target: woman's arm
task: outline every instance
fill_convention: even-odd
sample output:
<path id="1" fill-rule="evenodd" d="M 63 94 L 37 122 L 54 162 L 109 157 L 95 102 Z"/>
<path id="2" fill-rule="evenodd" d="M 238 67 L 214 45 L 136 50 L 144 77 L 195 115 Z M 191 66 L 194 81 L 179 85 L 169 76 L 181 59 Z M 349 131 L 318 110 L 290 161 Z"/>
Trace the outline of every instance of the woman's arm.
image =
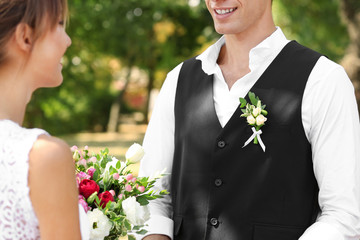
<path id="1" fill-rule="evenodd" d="M 75 180 L 75 171 L 73 159 L 68 145 L 60 139 L 42 134 L 35 143 L 29 155 L 29 177 L 30 197 L 39 222 L 40 235 L 42 240 L 53 239 L 81 239 L 80 232 L 78 204 L 78 192 Z"/>

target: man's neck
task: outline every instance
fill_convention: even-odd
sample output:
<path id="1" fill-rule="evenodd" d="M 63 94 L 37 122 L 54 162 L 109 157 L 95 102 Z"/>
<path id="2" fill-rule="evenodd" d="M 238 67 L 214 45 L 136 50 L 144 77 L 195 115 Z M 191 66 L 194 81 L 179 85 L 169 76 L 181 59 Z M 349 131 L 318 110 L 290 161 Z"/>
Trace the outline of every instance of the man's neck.
<path id="1" fill-rule="evenodd" d="M 230 89 L 237 80 L 245 75 L 250 72 L 249 65 L 249 54 L 251 49 L 252 49 L 272 34 L 276 29 L 275 25 L 271 22 L 269 25 L 261 28 L 253 29 L 236 34 L 231 34 L 225 35 L 225 44 L 220 51 L 219 56 L 217 62 L 222 70 L 225 79 Z"/>

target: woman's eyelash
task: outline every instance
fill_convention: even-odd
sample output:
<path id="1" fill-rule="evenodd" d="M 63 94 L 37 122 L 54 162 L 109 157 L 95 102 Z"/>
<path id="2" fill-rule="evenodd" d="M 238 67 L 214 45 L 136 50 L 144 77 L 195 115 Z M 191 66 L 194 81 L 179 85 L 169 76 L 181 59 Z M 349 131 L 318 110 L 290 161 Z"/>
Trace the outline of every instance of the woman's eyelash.
<path id="1" fill-rule="evenodd" d="M 60 25 L 64 25 L 64 21 L 62 20 L 60 21 L 59 22 Z"/>

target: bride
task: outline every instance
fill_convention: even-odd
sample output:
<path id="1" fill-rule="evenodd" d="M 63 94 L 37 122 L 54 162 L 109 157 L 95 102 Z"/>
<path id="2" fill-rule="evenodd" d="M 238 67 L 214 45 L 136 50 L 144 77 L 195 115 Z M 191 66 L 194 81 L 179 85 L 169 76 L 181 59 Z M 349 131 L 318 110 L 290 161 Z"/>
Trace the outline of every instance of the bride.
<path id="1" fill-rule="evenodd" d="M 40 129 L 28 129 L 21 127 L 25 112 L 26 106 L 35 90 L 42 87 L 56 87 L 62 83 L 61 65 L 61 59 L 66 50 L 71 45 L 71 40 L 65 31 L 64 27 L 67 14 L 67 5 L 66 0 L 0 0 L 0 7 L 0 161 L 0 240 L 7 239 L 77 239 L 88 239 L 86 216 L 82 208 L 78 208 L 78 195 L 74 173 L 74 165 L 70 150 L 66 143 L 52 136 Z"/>

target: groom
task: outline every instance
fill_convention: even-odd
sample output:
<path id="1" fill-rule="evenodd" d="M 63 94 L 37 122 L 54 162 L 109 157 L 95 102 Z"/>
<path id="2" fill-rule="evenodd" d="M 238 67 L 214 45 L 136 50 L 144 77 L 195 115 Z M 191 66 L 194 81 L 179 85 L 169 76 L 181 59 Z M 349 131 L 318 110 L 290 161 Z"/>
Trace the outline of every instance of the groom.
<path id="1" fill-rule="evenodd" d="M 151 175 L 166 168 L 171 174 L 163 178 L 156 187 L 169 189 L 171 196 L 151 203 L 151 219 L 148 223 L 148 233 L 144 239 L 148 240 L 177 239 L 195 240 L 200 239 L 223 240 L 347 240 L 360 238 L 360 164 L 360 136 L 359 120 L 353 87 L 342 67 L 313 51 L 285 38 L 280 28 L 276 28 L 273 21 L 270 0 L 205 0 L 217 32 L 224 36 L 200 55 L 181 64 L 168 74 L 157 101 L 144 141 L 145 155 L 140 168 L 140 175 Z M 259 136 L 266 148 L 254 143 L 243 146 L 253 133 L 245 118 L 240 118 L 239 98 L 247 97 L 249 91 L 257 95 L 268 111 L 267 119 Z"/>

